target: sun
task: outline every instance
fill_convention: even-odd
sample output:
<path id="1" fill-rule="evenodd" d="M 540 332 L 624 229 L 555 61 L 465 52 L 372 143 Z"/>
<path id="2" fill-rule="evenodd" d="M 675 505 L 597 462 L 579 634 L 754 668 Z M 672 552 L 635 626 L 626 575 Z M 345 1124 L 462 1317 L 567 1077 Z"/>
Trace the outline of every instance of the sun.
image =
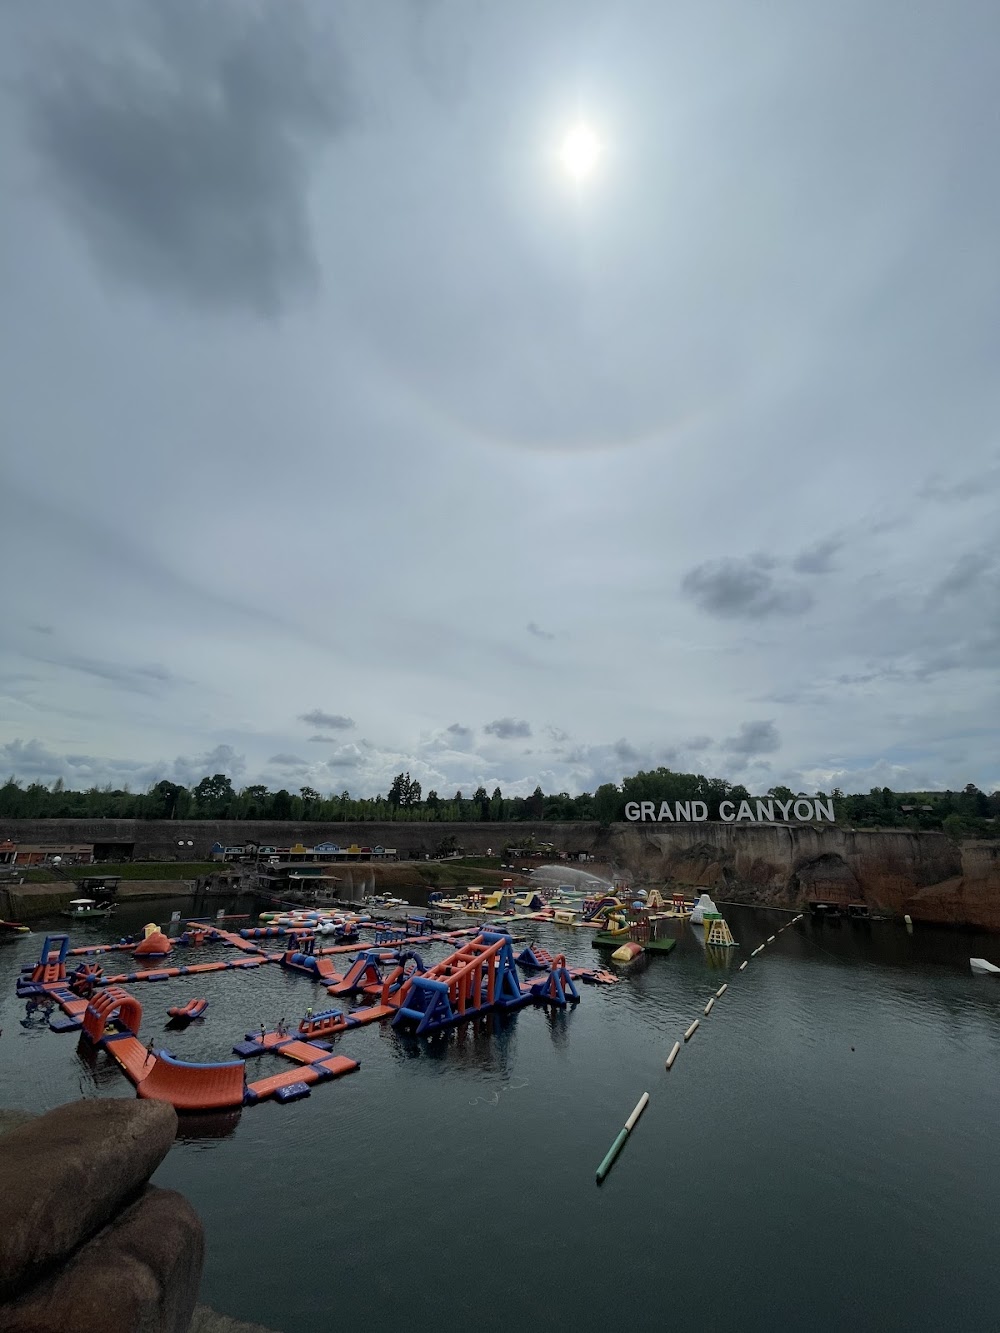
<path id="1" fill-rule="evenodd" d="M 573 126 L 564 137 L 559 152 L 559 156 L 562 167 L 575 181 L 581 182 L 590 177 L 599 163 L 602 153 L 602 144 L 595 132 L 586 124 L 581 122 Z"/>

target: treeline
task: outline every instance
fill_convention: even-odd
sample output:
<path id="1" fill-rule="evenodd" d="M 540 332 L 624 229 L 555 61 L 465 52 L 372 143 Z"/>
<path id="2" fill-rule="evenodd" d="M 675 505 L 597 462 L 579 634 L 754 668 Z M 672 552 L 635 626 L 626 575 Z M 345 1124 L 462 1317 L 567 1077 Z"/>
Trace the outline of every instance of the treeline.
<path id="1" fill-rule="evenodd" d="M 426 792 L 406 773 L 397 774 L 386 795 L 358 799 L 346 791 L 325 796 L 307 786 L 292 792 L 254 784 L 236 790 L 226 774 L 207 775 L 192 789 L 163 780 L 142 793 L 108 787 L 79 791 L 67 790 L 60 779 L 50 786 L 35 782 L 24 787 L 12 777 L 0 787 L 0 818 L 69 819 L 268 820 L 306 822 L 406 822 L 597 821 L 606 825 L 624 818 L 624 806 L 629 801 L 705 801 L 711 819 L 719 819 L 719 802 L 747 800 L 760 794 L 786 801 L 800 795 L 833 799 L 838 823 L 857 828 L 906 828 L 944 831 L 955 836 L 997 836 L 1000 831 L 1000 791 L 987 795 L 971 783 L 960 791 L 901 793 L 878 787 L 865 794 L 795 792 L 781 785 L 758 794 L 723 779 L 674 772 L 662 767 L 572 797 L 569 793 L 544 794 L 539 786 L 529 797 L 505 797 L 498 786 L 490 793 L 481 785 L 470 795 L 442 796 L 434 790 Z"/>

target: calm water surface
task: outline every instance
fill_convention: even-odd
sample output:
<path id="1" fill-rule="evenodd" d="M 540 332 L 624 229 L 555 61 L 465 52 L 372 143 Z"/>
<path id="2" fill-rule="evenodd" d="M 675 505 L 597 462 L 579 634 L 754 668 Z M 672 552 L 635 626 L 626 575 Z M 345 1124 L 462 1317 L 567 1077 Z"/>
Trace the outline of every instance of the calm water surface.
<path id="1" fill-rule="evenodd" d="M 337 1050 L 361 1060 L 362 1070 L 286 1107 L 266 1103 L 233 1116 L 190 1122 L 154 1179 L 189 1196 L 205 1223 L 209 1243 L 201 1298 L 219 1310 L 288 1333 L 398 1319 L 416 1330 L 460 1326 L 488 1329 L 555 1320 L 559 1329 L 807 1330 L 997 1329 L 1000 1325 L 1000 1267 L 996 1262 L 1000 1184 L 1000 981 L 970 974 L 969 955 L 1000 959 L 1000 938 L 892 925 L 797 925 L 739 973 L 737 965 L 789 915 L 726 907 L 739 950 L 707 952 L 687 926 L 672 956 L 643 960 L 607 991 L 586 987 L 575 1011 L 487 1018 L 429 1042 L 402 1039 L 386 1026 L 342 1036 Z M 182 1059 L 225 1058 L 247 1028 L 322 1007 L 326 997 L 305 978 L 272 968 L 132 987 L 144 1005 L 143 1037 L 156 1035 Z M 31 1020 L 12 992 L 18 965 L 38 954 L 44 925 L 0 947 L 0 1101 L 40 1111 L 79 1096 L 127 1096 L 131 1088 L 112 1062 Z M 517 928 L 578 964 L 594 963 L 589 932 L 526 923 Z M 643 1090 L 652 1100 L 608 1181 L 596 1188 L 595 1168 Z M 72 943 L 106 940 L 170 913 L 169 902 L 122 910 L 113 927 L 87 926 Z M 179 1034 L 164 1032 L 167 1007 L 201 992 L 210 998 L 207 1020 Z M 698 1015 L 702 1026 L 668 1075 L 662 1065 L 674 1039 Z M 288 1067 L 276 1056 L 250 1063 L 251 1078 Z M 707 1019 L 700 1011 L 724 979 L 731 985 Z M 211 945 L 201 959 L 230 954 Z"/>

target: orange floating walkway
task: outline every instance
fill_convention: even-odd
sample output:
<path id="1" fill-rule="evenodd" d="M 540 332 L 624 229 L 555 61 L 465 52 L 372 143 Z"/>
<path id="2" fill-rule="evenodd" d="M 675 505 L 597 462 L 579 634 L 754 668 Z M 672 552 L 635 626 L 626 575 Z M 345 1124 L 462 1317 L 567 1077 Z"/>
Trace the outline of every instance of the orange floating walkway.
<path id="1" fill-rule="evenodd" d="M 359 1063 L 342 1056 L 329 1056 L 322 1061 L 282 1072 L 256 1081 L 247 1085 L 247 1101 L 251 1103 L 269 1098 L 281 1089 L 290 1088 L 300 1084 L 312 1084 L 325 1079 L 334 1078 L 353 1071 L 360 1067 Z"/>
<path id="2" fill-rule="evenodd" d="M 148 1050 L 138 1038 L 129 1034 L 105 1041 L 105 1048 L 114 1058 L 132 1082 L 138 1086 L 151 1070 L 156 1061 L 156 1056 L 150 1058 Z"/>
<path id="3" fill-rule="evenodd" d="M 285 1042 L 279 1046 L 276 1052 L 299 1063 L 306 1064 L 316 1063 L 324 1060 L 329 1056 L 329 1052 L 324 1048 L 313 1045 L 307 1042 L 293 1039 Z"/>

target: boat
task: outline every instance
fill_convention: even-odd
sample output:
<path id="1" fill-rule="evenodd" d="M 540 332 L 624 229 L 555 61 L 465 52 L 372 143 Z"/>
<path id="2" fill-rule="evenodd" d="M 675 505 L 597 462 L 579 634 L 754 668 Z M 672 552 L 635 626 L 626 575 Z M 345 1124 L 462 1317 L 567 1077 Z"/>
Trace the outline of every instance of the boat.
<path id="1" fill-rule="evenodd" d="M 115 904 L 106 901 L 98 903 L 88 898 L 70 900 L 69 908 L 62 911 L 59 915 L 76 920 L 82 919 L 103 918 L 111 915 L 115 910 Z"/>
<path id="2" fill-rule="evenodd" d="M 17 933 L 31 933 L 30 928 L 22 923 L 7 921 L 0 918 L 0 932 Z"/>
<path id="3" fill-rule="evenodd" d="M 985 959 L 979 958 L 970 958 L 970 964 L 972 972 L 976 974 L 995 974 L 1000 973 L 1000 966 L 996 966 Z"/>

